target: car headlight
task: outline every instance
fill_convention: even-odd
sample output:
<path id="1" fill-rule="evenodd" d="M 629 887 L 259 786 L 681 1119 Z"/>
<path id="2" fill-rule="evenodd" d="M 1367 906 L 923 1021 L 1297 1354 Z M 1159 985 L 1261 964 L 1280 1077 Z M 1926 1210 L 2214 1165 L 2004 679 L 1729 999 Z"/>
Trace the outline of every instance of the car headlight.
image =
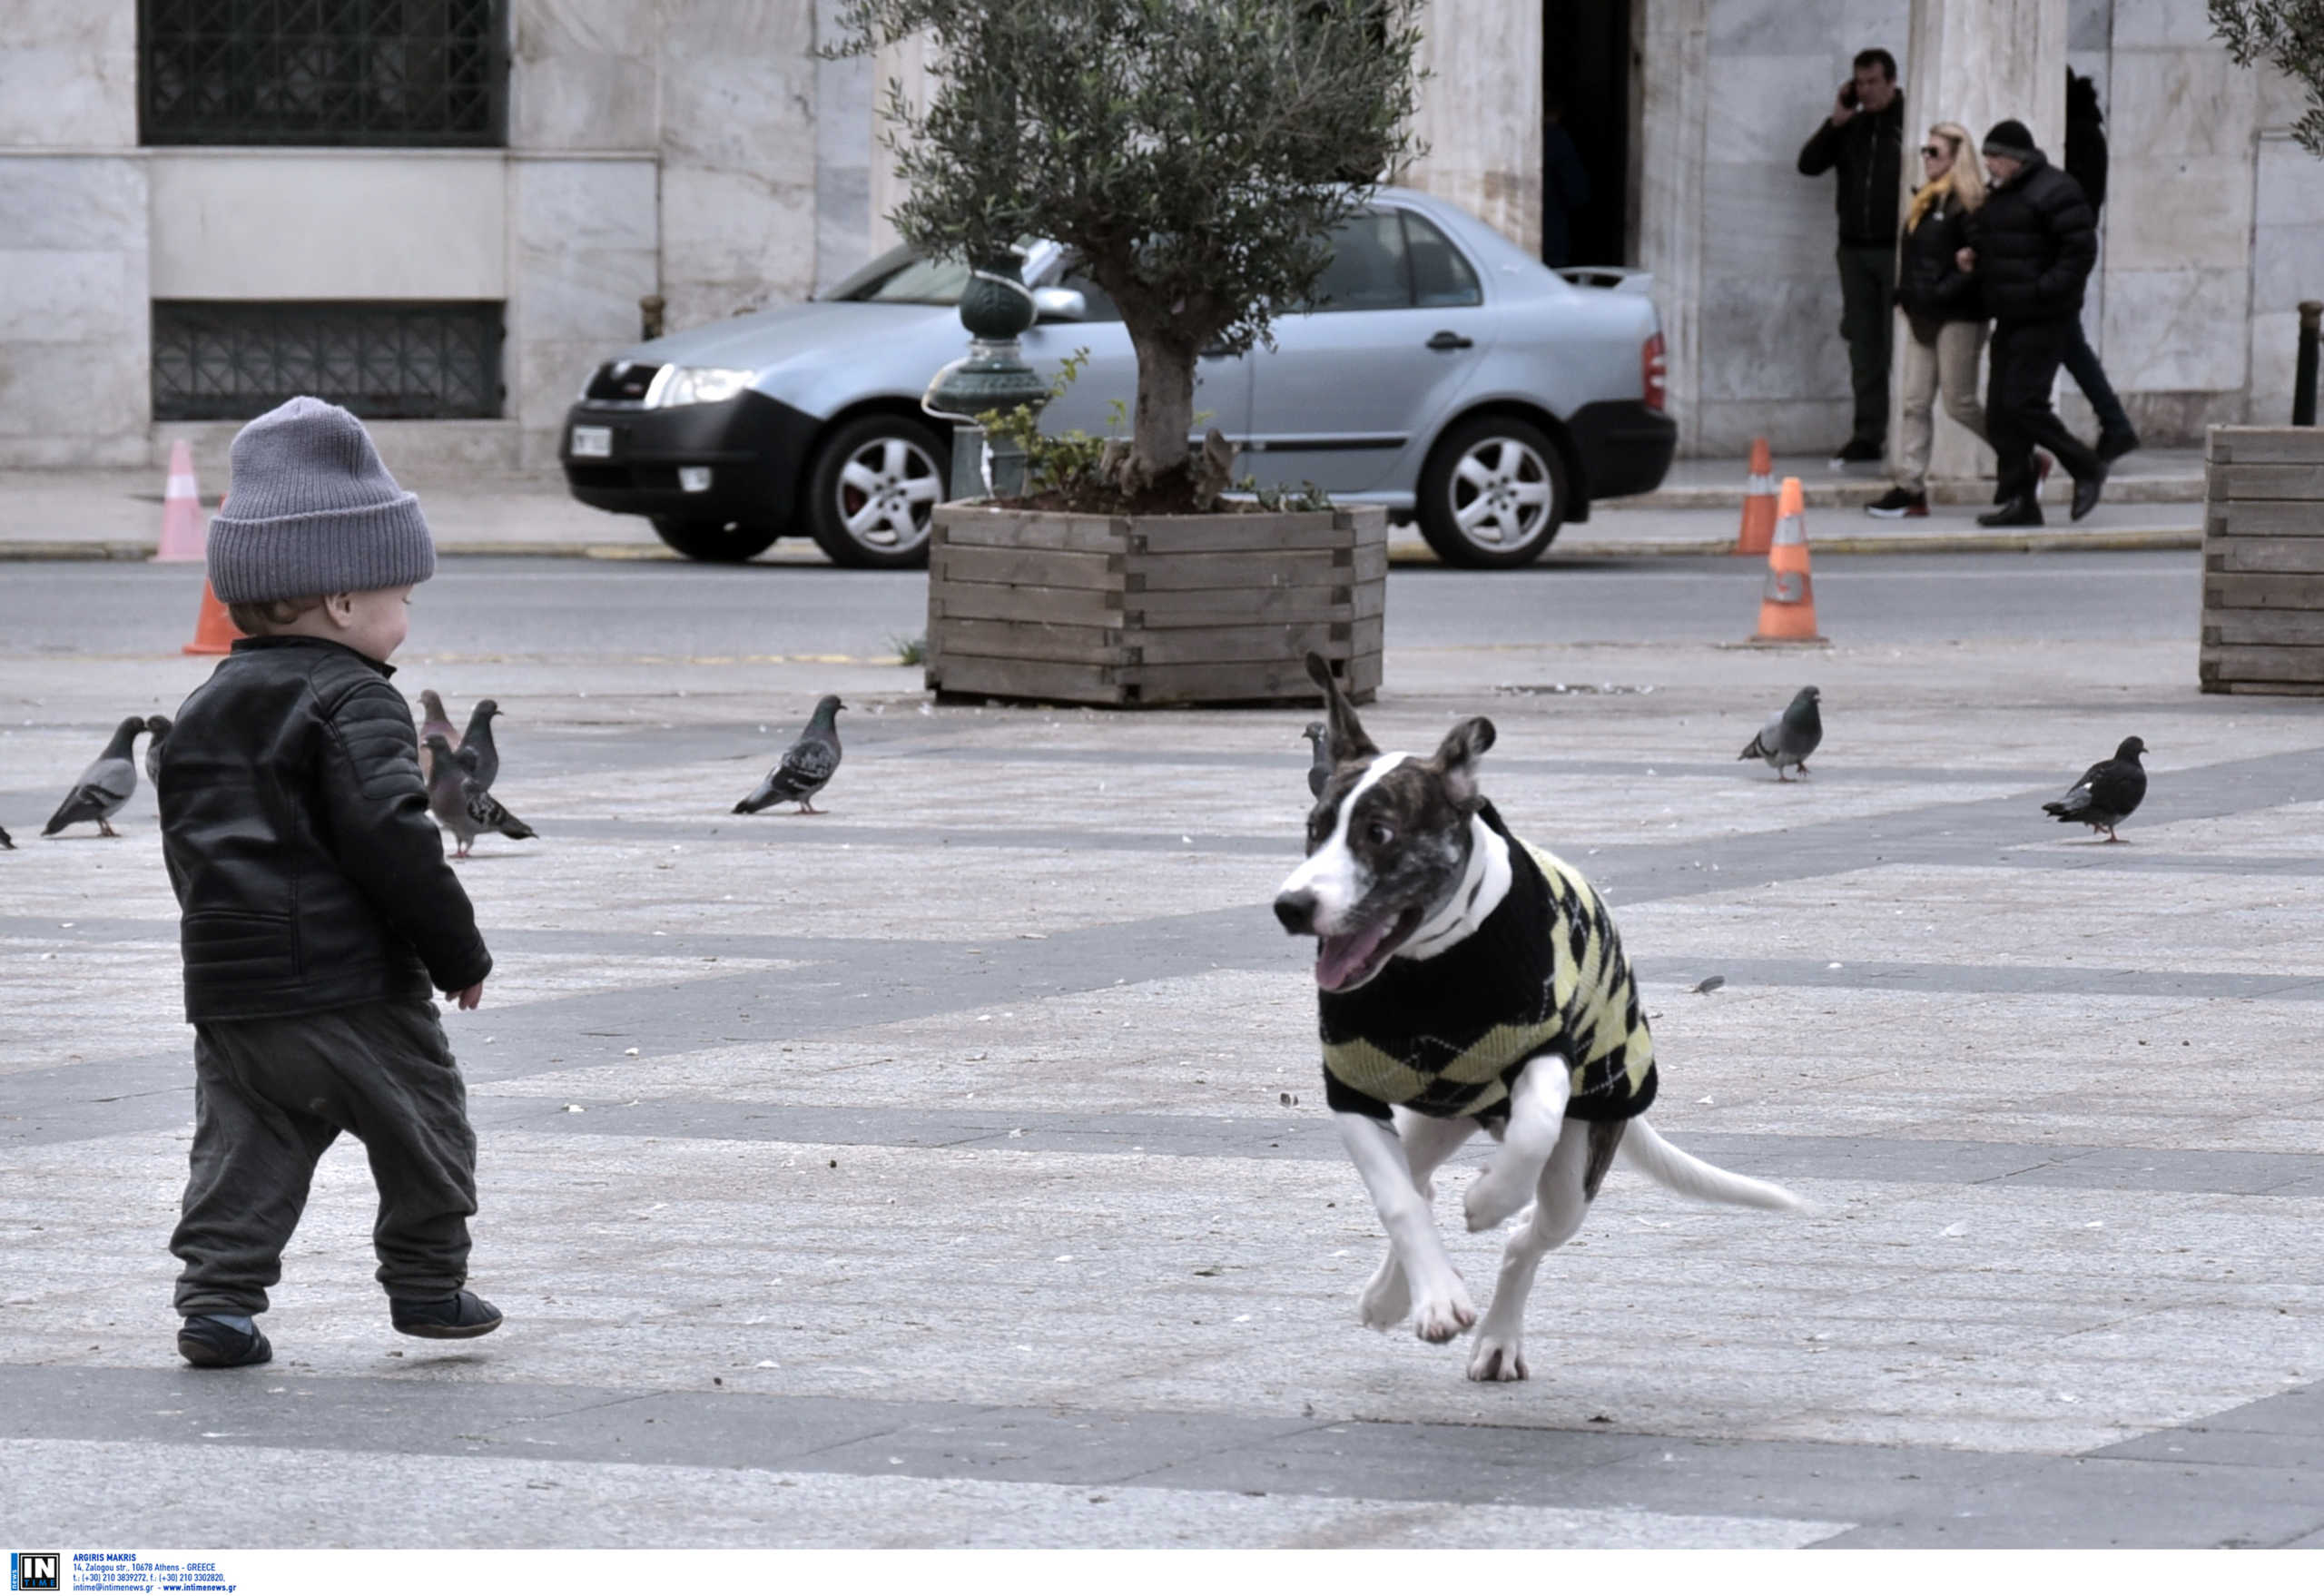
<path id="1" fill-rule="evenodd" d="M 721 402 L 735 396 L 749 385 L 756 374 L 750 369 L 670 366 L 659 372 L 645 399 L 648 408 L 669 408 L 686 405 Z"/>

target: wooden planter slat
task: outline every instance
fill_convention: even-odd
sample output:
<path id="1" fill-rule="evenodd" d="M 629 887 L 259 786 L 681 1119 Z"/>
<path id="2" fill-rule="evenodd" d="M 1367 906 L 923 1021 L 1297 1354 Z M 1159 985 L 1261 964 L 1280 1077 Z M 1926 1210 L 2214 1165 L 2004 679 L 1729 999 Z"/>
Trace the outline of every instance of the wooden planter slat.
<path id="1" fill-rule="evenodd" d="M 2324 429 L 2212 428 L 2207 438 L 2203 600 L 2198 677 L 2203 692 L 2324 695 Z"/>
<path id="2" fill-rule="evenodd" d="M 1303 661 L 1311 649 L 1331 661 L 1355 699 L 1369 700 L 1380 687 L 1387 558 L 1385 512 L 1375 508 L 1167 517 L 1097 517 L 960 504 L 939 507 L 931 545 L 927 682 L 942 695 L 1133 705 L 1270 702 L 1313 704 L 1316 695 Z"/>
<path id="3" fill-rule="evenodd" d="M 2207 646 L 2267 645 L 2324 646 L 2324 611 L 2291 609 L 2271 610 L 2206 610 L 2202 624 L 2202 643 Z"/>
<path id="4" fill-rule="evenodd" d="M 2207 439 L 2207 458 L 2212 462 L 2241 464 L 2292 464 L 2324 465 L 2324 429 L 2232 427 L 2212 429 Z"/>
<path id="5" fill-rule="evenodd" d="M 996 547 L 949 547 L 941 551 L 942 576 L 947 582 L 1040 586 L 1118 592 L 1121 585 L 1120 555 L 1108 553 Z"/>
<path id="6" fill-rule="evenodd" d="M 2206 512 L 2205 529 L 2206 537 L 2324 537 L 2324 506 L 2311 501 L 2284 500 L 2245 500 L 2230 502 Z"/>
<path id="7" fill-rule="evenodd" d="M 1036 622 L 1004 621 L 954 617 L 945 624 L 942 649 L 947 658 L 969 655 L 1096 665 L 1114 663 L 1121 655 L 1120 627 L 1068 626 Z"/>
<path id="8" fill-rule="evenodd" d="M 1146 592 L 1247 589 L 1255 578 L 1248 552 L 1234 553 L 1173 556 L 1166 559 L 1147 558 L 1137 570 L 1127 572 L 1127 590 L 1132 594 Z M 1347 585 L 1354 572 L 1351 550 L 1279 551 L 1267 563 L 1267 570 L 1259 574 L 1269 588 L 1303 587 L 1330 584 Z"/>
<path id="9" fill-rule="evenodd" d="M 2295 574 L 2324 574 L 2324 538 L 2226 536 L 2205 545 L 2205 570 L 2230 574 L 2278 573 Z"/>

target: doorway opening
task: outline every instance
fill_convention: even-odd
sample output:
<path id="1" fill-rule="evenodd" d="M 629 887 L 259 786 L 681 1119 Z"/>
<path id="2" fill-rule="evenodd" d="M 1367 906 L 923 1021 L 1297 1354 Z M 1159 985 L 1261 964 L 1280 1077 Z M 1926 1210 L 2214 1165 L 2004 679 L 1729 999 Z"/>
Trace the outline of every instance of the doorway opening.
<path id="1" fill-rule="evenodd" d="M 1633 15 L 1645 0 L 1543 0 L 1541 83 L 1543 93 L 1542 258 L 1554 266 L 1630 264 L 1634 251 L 1633 145 L 1637 65 Z"/>

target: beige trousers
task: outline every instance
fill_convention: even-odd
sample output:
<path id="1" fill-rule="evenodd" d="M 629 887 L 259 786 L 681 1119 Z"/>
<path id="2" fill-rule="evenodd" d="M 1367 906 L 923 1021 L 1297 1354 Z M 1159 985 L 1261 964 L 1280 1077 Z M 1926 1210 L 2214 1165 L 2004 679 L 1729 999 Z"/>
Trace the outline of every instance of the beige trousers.
<path id="1" fill-rule="evenodd" d="M 1900 365 L 1901 400 L 1897 484 L 1908 492 L 1924 493 L 1934 437 L 1933 402 L 1941 389 L 1946 414 L 1983 440 L 1986 438 L 1985 416 L 1979 399 L 1979 367 L 1988 327 L 1982 321 L 1954 320 L 1942 324 L 1935 345 L 1924 344 L 1907 329 L 1896 343 Z"/>

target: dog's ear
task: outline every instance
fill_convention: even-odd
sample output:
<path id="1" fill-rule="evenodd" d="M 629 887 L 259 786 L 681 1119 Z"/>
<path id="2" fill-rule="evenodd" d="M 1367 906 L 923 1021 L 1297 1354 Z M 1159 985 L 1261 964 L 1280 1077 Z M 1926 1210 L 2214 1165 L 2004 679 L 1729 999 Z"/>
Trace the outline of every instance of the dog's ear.
<path id="1" fill-rule="evenodd" d="M 1496 741 L 1496 731 L 1491 720 L 1479 716 L 1460 721 L 1447 733 L 1432 763 L 1452 801 L 1462 810 L 1472 810 L 1479 801 L 1477 764 Z"/>
<path id="2" fill-rule="evenodd" d="M 1333 755 L 1336 763 L 1344 764 L 1374 759 L 1380 751 L 1368 736 L 1326 662 L 1318 653 L 1309 652 L 1305 658 L 1308 674 L 1324 692 L 1327 708 Z"/>

